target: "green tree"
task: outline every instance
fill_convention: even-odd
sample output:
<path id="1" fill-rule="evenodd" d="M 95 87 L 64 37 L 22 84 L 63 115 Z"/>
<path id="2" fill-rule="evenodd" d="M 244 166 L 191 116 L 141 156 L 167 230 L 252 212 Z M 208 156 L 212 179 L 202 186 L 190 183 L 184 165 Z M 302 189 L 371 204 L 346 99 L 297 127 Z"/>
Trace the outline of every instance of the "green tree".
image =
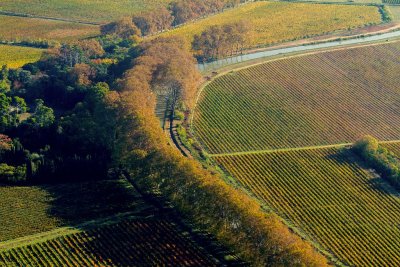
<path id="1" fill-rule="evenodd" d="M 11 104 L 15 107 L 17 114 L 23 113 L 27 112 L 28 107 L 24 99 L 20 97 L 16 96 L 13 99 L 13 103 Z"/>
<path id="2" fill-rule="evenodd" d="M 0 91 L 0 130 L 3 131 L 9 126 L 12 120 L 12 118 L 10 112 L 11 98 L 9 97 L 4 93 L 1 93 Z"/>
<path id="3" fill-rule="evenodd" d="M 36 127 L 48 127 L 54 123 L 55 117 L 53 109 L 44 105 L 44 101 L 40 99 L 38 99 L 34 102 L 36 102 L 36 106 L 34 112 L 30 118 L 28 119 L 28 123 L 33 125 Z"/>
<path id="4" fill-rule="evenodd" d="M 24 181 L 26 177 L 26 166 L 19 166 L 15 167 L 1 162 L 0 167 L 0 182 L 17 182 Z"/>
<path id="5" fill-rule="evenodd" d="M 6 92 L 10 91 L 11 85 L 11 83 L 9 79 L 8 78 L 9 71 L 6 65 L 3 65 L 0 71 L 0 92 Z"/>

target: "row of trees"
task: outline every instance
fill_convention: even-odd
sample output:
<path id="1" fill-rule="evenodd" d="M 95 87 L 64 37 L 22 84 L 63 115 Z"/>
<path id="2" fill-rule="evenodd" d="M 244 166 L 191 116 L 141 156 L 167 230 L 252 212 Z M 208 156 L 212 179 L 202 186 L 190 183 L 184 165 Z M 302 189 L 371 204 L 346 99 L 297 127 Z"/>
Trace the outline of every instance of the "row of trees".
<path id="1" fill-rule="evenodd" d="M 130 18 L 125 18 L 117 22 L 113 22 L 102 26 L 100 31 L 104 34 L 115 34 L 125 38 L 132 36 L 146 36 L 167 30 L 175 26 L 180 25 L 192 20 L 214 13 L 223 11 L 224 8 L 235 7 L 241 3 L 248 2 L 248 0 L 179 0 L 173 2 L 167 7 L 162 7 L 153 11 L 143 12 Z"/>
<path id="2" fill-rule="evenodd" d="M 141 47 L 142 51 L 141 56 L 134 60 L 134 68 L 128 71 L 122 88 L 146 87 L 150 86 L 152 93 L 157 95 L 166 95 L 171 106 L 171 110 L 175 110 L 176 106 L 181 103 L 189 109 L 193 107 L 198 85 L 201 77 L 195 67 L 195 61 L 191 53 L 183 48 L 184 43 L 182 39 L 178 38 L 171 39 L 167 38 L 158 38 L 153 41 L 142 43 Z"/>
<path id="3" fill-rule="evenodd" d="M 250 29 L 249 24 L 244 21 L 240 21 L 232 24 L 220 25 L 215 25 L 208 28 L 199 35 L 195 35 L 192 44 L 192 48 L 196 55 L 200 60 L 206 61 L 219 58 L 224 57 L 242 52 L 243 49 L 246 42 L 248 42 L 250 37 Z"/>
<path id="4" fill-rule="evenodd" d="M 392 152 L 385 148 L 379 145 L 379 141 L 371 136 L 365 136 L 354 144 L 353 149 L 364 160 L 373 168 L 386 179 L 396 188 L 400 189 L 400 161 L 396 155 Z"/>
<path id="5" fill-rule="evenodd" d="M 134 68 L 126 72 L 119 95 L 114 97 L 112 106 L 116 108 L 117 120 L 117 137 L 115 141 L 114 164 L 124 169 L 138 186 L 149 192 L 159 191 L 185 216 L 199 227 L 217 237 L 219 241 L 230 247 L 245 259 L 257 266 L 327 266 L 325 258 L 314 251 L 311 245 L 290 232 L 286 226 L 275 216 L 271 214 L 265 214 L 260 208 L 259 204 L 245 194 L 226 184 L 218 175 L 214 175 L 205 169 L 196 161 L 187 159 L 181 155 L 167 143 L 154 113 L 155 105 L 155 97 L 154 90 L 159 90 L 160 85 L 169 87 L 178 81 L 182 96 L 187 96 L 189 101 L 186 105 L 190 106 L 190 98 L 194 85 L 190 83 L 193 78 L 186 78 L 180 75 L 195 76 L 196 71 L 193 64 L 189 64 L 189 59 L 172 58 L 170 56 L 189 55 L 187 51 L 183 51 L 180 40 L 170 39 L 157 39 L 142 45 L 142 54 L 137 60 Z M 182 80 L 187 79 L 188 83 Z"/>

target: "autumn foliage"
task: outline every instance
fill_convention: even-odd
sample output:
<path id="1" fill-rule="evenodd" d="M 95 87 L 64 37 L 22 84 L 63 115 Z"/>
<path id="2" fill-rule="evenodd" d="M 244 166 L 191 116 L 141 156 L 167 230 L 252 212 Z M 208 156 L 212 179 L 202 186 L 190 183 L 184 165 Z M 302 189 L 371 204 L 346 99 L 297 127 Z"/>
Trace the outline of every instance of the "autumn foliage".
<path id="1" fill-rule="evenodd" d="M 158 81 L 168 79 L 182 79 L 181 74 L 187 72 L 189 77 L 195 75 L 192 69 L 185 69 L 186 65 L 175 64 L 173 59 L 169 55 L 185 55 L 176 40 L 159 40 L 142 45 L 143 55 L 137 59 L 135 67 L 126 73 L 122 89 L 119 94 L 119 99 L 114 99 L 114 104 L 118 111 L 118 120 L 117 139 L 115 145 L 114 162 L 127 170 L 138 186 L 144 190 L 161 192 L 180 212 L 200 228 L 209 232 L 216 236 L 219 241 L 230 247 L 244 258 L 257 266 L 327 266 L 326 259 L 317 253 L 309 244 L 290 232 L 286 226 L 273 214 L 267 214 L 261 210 L 259 204 L 245 194 L 225 183 L 219 176 L 204 170 L 198 162 L 185 158 L 167 143 L 154 113 L 155 103 L 155 95 L 153 89 Z M 191 93 L 192 88 L 185 88 L 190 84 L 181 80 L 181 85 L 185 95 L 187 90 Z M 162 66 L 170 66 L 175 72 L 161 70 Z M 171 73 L 176 73 L 176 76 L 168 77 Z"/>

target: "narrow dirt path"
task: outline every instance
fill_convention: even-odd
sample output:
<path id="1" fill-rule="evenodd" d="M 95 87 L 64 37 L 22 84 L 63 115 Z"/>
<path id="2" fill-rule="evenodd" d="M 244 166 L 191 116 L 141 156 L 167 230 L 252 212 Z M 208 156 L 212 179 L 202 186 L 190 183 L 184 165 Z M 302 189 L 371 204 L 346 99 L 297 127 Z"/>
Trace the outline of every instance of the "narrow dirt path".
<path id="1" fill-rule="evenodd" d="M 288 148 L 278 149 L 262 150 L 246 151 L 229 153 L 213 154 L 209 154 L 210 157 L 214 157 L 233 156 L 247 155 L 256 154 L 264 154 L 282 152 L 296 151 L 309 150 L 319 149 L 334 148 L 338 148 L 351 146 L 354 143 L 341 143 L 339 144 L 326 145 L 312 146 L 302 147 Z M 378 142 L 382 144 L 395 143 L 400 143 L 400 140 L 392 140 L 388 141 L 384 141 Z"/>

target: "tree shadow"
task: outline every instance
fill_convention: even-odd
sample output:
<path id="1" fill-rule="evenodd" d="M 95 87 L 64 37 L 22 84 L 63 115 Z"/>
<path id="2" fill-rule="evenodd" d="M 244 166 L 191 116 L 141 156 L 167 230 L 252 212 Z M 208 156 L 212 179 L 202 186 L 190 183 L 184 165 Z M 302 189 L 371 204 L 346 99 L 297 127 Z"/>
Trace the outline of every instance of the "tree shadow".
<path id="1" fill-rule="evenodd" d="M 45 244 L 40 242 L 22 248 L 29 251 L 26 255 L 35 255 L 35 259 L 25 259 L 34 266 L 38 263 L 46 266 L 46 253 L 36 253 L 43 250 L 43 246 L 54 246 L 52 249 L 53 259 L 60 259 L 59 263 L 54 263 L 68 266 L 245 266 L 246 264 L 230 253 L 229 249 L 223 247 L 212 237 L 203 233 L 194 231 L 180 220 L 180 216 L 172 209 L 160 209 L 151 204 L 125 180 L 108 180 L 102 181 L 38 186 L 48 193 L 49 199 L 47 213 L 48 217 L 57 219 L 61 226 L 67 226 L 80 232 L 50 238 Z M 19 258 L 14 258 L 10 253 L 9 261 L 20 266 Z"/>
<path id="2" fill-rule="evenodd" d="M 369 173 L 371 177 L 367 182 L 368 188 L 375 191 L 379 191 L 381 193 L 392 195 L 396 197 L 400 197 L 400 192 L 387 181 L 372 168 L 356 154 L 349 148 L 341 148 L 337 153 L 330 155 L 326 156 L 327 159 L 336 161 L 341 164 L 345 164 L 356 165 L 363 169 L 365 171 Z"/>
<path id="3" fill-rule="evenodd" d="M 86 221 L 98 219 L 114 215 L 120 213 L 129 212 L 144 216 L 154 214 L 154 208 L 146 204 L 138 193 L 125 180 L 107 180 L 103 181 L 76 183 L 71 183 L 58 185 L 42 186 L 42 188 L 48 192 L 51 198 L 47 212 L 50 217 L 58 218 L 62 225 L 68 226 L 80 224 Z"/>

